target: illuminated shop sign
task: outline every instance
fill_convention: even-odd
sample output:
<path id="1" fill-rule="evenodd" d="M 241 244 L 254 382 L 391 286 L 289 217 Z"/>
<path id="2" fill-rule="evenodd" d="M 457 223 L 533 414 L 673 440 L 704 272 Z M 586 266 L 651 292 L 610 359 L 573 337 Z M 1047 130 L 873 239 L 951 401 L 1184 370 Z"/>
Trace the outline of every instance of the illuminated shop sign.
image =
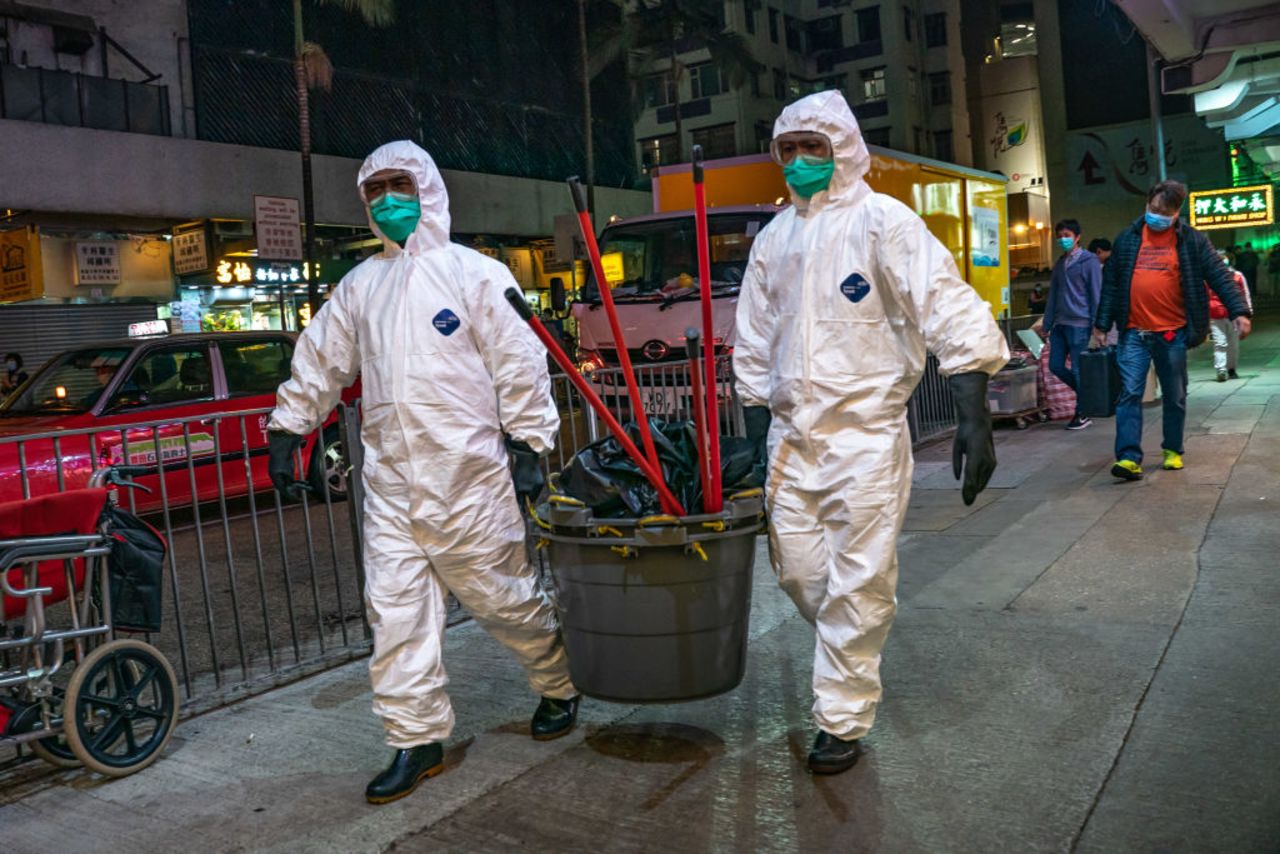
<path id="1" fill-rule="evenodd" d="M 1202 230 L 1270 225 L 1274 220 L 1272 185 L 1253 186 L 1194 192 L 1190 193 L 1191 227 Z"/>
<path id="2" fill-rule="evenodd" d="M 256 261 L 252 259 L 222 258 L 214 270 L 214 282 L 222 285 L 297 283 L 307 281 L 308 267 L 307 263 L 295 264 L 285 264 Z M 325 272 L 324 265 L 316 264 L 318 276 L 324 277 Z"/>

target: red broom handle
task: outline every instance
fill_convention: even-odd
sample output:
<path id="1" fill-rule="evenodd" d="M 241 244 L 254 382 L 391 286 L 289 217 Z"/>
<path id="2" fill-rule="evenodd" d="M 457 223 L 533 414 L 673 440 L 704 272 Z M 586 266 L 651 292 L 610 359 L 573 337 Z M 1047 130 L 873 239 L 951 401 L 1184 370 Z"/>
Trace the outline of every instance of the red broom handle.
<path id="1" fill-rule="evenodd" d="M 688 328 L 686 332 L 686 351 L 689 362 L 688 366 L 690 379 L 692 407 L 695 427 L 698 471 L 703 497 L 703 512 L 710 512 L 709 507 L 708 489 L 711 485 L 708 464 L 706 439 L 705 410 L 702 403 L 702 385 L 699 373 L 699 344 L 700 334 L 696 328 Z"/>
<path id="2" fill-rule="evenodd" d="M 722 506 L 719 413 L 718 409 L 717 380 L 710 268 L 709 233 L 701 145 L 693 148 L 693 172 L 695 207 L 695 226 L 700 284 L 700 296 L 703 334 L 708 444 L 707 466 L 710 479 L 709 489 L 705 492 L 707 513 L 721 512 Z"/>
<path id="3" fill-rule="evenodd" d="M 609 285 L 604 276 L 601 256 L 592 225 L 584 187 L 574 177 L 568 179 L 578 216 L 580 225 L 599 291 L 611 329 L 619 362 L 629 395 L 633 417 L 638 427 L 645 455 L 655 469 L 660 472 L 661 468 L 651 434 L 647 416 L 644 410 L 622 328 L 619 321 Z"/>
<path id="4" fill-rule="evenodd" d="M 587 402 L 604 421 L 625 452 L 637 465 L 646 478 L 657 491 L 663 512 L 678 516 L 686 515 L 683 507 L 669 489 L 661 473 L 661 469 L 650 464 L 635 445 L 620 424 L 597 394 L 580 374 L 571 360 L 526 303 L 522 294 L 515 288 L 509 288 L 504 292 L 507 300 L 532 329 L 554 359 Z"/>

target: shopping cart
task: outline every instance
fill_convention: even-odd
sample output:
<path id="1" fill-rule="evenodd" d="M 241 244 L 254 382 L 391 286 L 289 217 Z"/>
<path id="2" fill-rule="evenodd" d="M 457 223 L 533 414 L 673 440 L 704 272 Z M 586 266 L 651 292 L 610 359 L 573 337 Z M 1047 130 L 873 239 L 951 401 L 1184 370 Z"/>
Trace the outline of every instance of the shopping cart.
<path id="1" fill-rule="evenodd" d="M 177 719 L 178 691 L 174 671 L 164 655 L 148 643 L 132 638 L 114 639 L 109 559 L 120 535 L 112 536 L 112 517 L 120 487 L 142 488 L 127 479 L 142 470 L 123 466 L 100 469 L 86 488 L 0 504 L 0 640 L 0 746 L 26 744 L 43 759 L 59 767 L 82 766 L 112 778 L 135 773 L 156 761 L 171 736 Z"/>

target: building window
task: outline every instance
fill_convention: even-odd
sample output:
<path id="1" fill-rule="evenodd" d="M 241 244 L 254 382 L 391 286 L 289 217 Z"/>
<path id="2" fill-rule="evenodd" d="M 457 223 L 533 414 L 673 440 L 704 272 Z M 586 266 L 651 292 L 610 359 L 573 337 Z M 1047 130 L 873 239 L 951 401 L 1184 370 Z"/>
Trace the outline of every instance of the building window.
<path id="1" fill-rule="evenodd" d="M 934 157 L 940 160 L 951 162 L 954 158 L 952 130 L 938 131 L 933 133 L 934 153 Z"/>
<path id="2" fill-rule="evenodd" d="M 675 133 L 640 140 L 642 155 L 642 166 L 646 172 L 656 166 L 665 165 L 676 162 L 676 148 L 677 139 Z"/>
<path id="3" fill-rule="evenodd" d="M 804 48 L 803 39 L 803 26 L 801 20 L 788 15 L 784 17 L 785 40 L 787 49 L 796 52 L 803 52 Z"/>
<path id="4" fill-rule="evenodd" d="M 808 22 L 806 26 L 806 37 L 809 50 L 814 51 L 836 49 L 843 47 L 841 19 L 840 15 L 832 15 Z"/>
<path id="5" fill-rule="evenodd" d="M 908 66 L 907 81 L 908 96 L 911 101 L 917 101 L 919 94 L 918 73 L 914 67 Z"/>
<path id="6" fill-rule="evenodd" d="M 870 102 L 884 100 L 886 96 L 885 71 L 884 67 L 865 69 L 860 72 L 864 102 Z"/>
<path id="7" fill-rule="evenodd" d="M 845 74 L 837 74 L 817 81 L 814 91 L 843 90 L 845 83 Z"/>
<path id="8" fill-rule="evenodd" d="M 768 14 L 770 37 L 771 41 L 775 44 L 779 42 L 779 14 L 777 10 L 773 8 L 768 8 Z"/>
<path id="9" fill-rule="evenodd" d="M 913 41 L 914 15 L 911 8 L 903 7 L 903 31 L 905 41 L 909 42 Z"/>
<path id="10" fill-rule="evenodd" d="M 703 63 L 688 67 L 693 99 L 709 97 L 728 91 L 718 69 L 713 63 Z"/>
<path id="11" fill-rule="evenodd" d="M 652 108 L 673 104 L 675 100 L 675 88 L 673 75 L 669 72 L 651 75 L 644 79 L 644 85 L 645 107 Z"/>
<path id="12" fill-rule="evenodd" d="M 1000 39 L 1002 57 L 1007 58 L 1019 56 L 1033 56 L 1038 54 L 1037 38 L 1034 22 L 1026 19 L 1026 21 L 1005 22 L 1001 24 L 1001 34 Z"/>
<path id="13" fill-rule="evenodd" d="M 773 71 L 773 86 L 775 99 L 785 101 L 787 97 L 787 76 L 782 70 L 774 68 Z"/>
<path id="14" fill-rule="evenodd" d="M 750 72 L 751 89 L 751 93 L 753 97 L 759 98 L 762 94 L 760 77 L 762 72 Z"/>
<path id="15" fill-rule="evenodd" d="M 755 20 L 755 7 L 749 0 L 745 5 L 745 27 L 748 34 L 754 35 L 756 31 Z"/>
<path id="16" fill-rule="evenodd" d="M 772 122 L 764 121 L 757 121 L 754 128 L 755 134 L 756 149 L 757 153 L 764 153 L 769 151 L 772 138 L 772 130 L 773 126 Z"/>
<path id="17" fill-rule="evenodd" d="M 927 152 L 925 146 L 926 137 L 924 131 L 919 126 L 913 126 L 913 151 L 917 154 L 925 155 Z"/>
<path id="18" fill-rule="evenodd" d="M 952 102 L 951 81 L 951 75 L 949 71 L 929 73 L 928 80 L 930 102 L 932 106 L 939 106 L 948 105 Z"/>
<path id="19" fill-rule="evenodd" d="M 947 45 L 947 35 L 946 12 L 937 13 L 924 15 L 924 29 L 926 46 L 930 48 L 943 46 Z"/>
<path id="20" fill-rule="evenodd" d="M 881 37 L 879 6 L 859 10 L 855 12 L 859 42 L 866 42 L 879 41 Z"/>
<path id="21" fill-rule="evenodd" d="M 703 156 L 707 159 L 712 159 L 733 156 L 737 154 L 735 126 L 732 122 L 720 125 L 693 130 L 691 134 L 693 144 L 702 146 Z"/>
<path id="22" fill-rule="evenodd" d="M 868 144 L 883 147 L 889 147 L 890 143 L 891 127 L 882 127 L 880 128 L 871 128 L 863 130 L 864 141 Z"/>

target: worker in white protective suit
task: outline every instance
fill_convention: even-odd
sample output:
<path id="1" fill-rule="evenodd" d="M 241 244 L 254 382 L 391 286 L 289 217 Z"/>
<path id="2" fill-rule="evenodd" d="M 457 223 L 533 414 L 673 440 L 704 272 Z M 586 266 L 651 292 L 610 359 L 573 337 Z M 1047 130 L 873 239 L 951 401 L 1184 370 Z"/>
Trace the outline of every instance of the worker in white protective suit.
<path id="1" fill-rule="evenodd" d="M 953 458 L 957 478 L 964 468 L 963 499 L 967 505 L 984 488 L 996 464 L 985 388 L 989 377 L 1008 361 L 1008 349 L 987 305 L 961 278 L 950 251 L 931 235 L 921 218 L 899 201 L 873 191 L 864 180 L 871 159 L 853 115 L 841 93 L 827 90 L 786 106 L 775 124 L 772 150 L 790 187 L 793 205 L 779 213 L 755 240 L 739 298 L 733 359 L 738 393 L 744 403 L 748 435 L 768 457 L 767 495 L 772 563 L 781 586 L 816 629 L 813 716 L 819 732 L 808 762 L 812 772 L 836 773 L 853 767 L 881 696 L 880 655 L 896 608 L 896 542 L 907 507 L 913 464 L 905 406 L 925 368 L 927 352 L 935 353 L 954 393 L 959 424 Z"/>
<path id="2" fill-rule="evenodd" d="M 359 188 L 383 250 L 347 274 L 297 341 L 290 380 L 281 385 L 269 424 L 270 470 L 277 489 L 293 496 L 306 487 L 295 479 L 294 461 L 303 438 L 315 430 L 358 374 L 362 377 L 365 601 L 375 644 L 370 664 L 375 713 L 384 721 L 387 743 L 396 751 L 391 765 L 368 785 L 367 800 L 380 804 L 402 797 L 443 768 L 442 743 L 455 725 L 442 658 L 447 593 L 451 590 L 468 613 L 516 656 L 541 700 L 531 723 L 534 739 L 562 737 L 575 725 L 578 701 L 553 608 L 541 589 L 525 554 L 525 527 L 516 496 L 535 496 L 543 484 L 538 458 L 552 447 L 560 425 L 541 344 L 504 299 L 504 290 L 516 283 L 505 265 L 451 241 L 447 190 L 430 156 L 417 145 L 401 140 L 377 148 L 358 171 Z"/>

